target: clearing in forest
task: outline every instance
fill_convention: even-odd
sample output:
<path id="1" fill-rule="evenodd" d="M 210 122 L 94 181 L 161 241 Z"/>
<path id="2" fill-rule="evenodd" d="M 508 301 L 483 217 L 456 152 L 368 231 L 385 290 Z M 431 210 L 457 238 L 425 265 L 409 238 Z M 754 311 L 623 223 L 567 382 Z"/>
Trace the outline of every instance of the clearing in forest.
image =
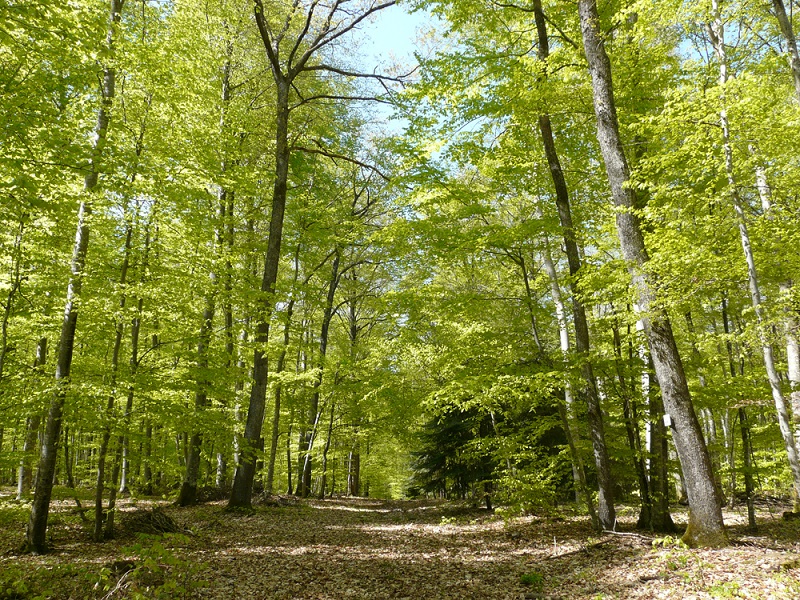
<path id="1" fill-rule="evenodd" d="M 123 528 L 116 540 L 95 544 L 69 502 L 57 502 L 51 525 L 53 552 L 44 556 L 19 555 L 11 548 L 22 539 L 26 509 L 8 502 L 0 505 L 3 553 L 0 557 L 0 598 L 75 598 L 320 599 L 617 598 L 800 598 L 800 521 L 783 521 L 778 507 L 761 506 L 758 534 L 746 534 L 740 513 L 726 513 L 734 546 L 721 550 L 689 550 L 670 538 L 654 538 L 633 532 L 634 510 L 621 510 L 619 534 L 593 534 L 587 518 L 563 512 L 511 518 L 448 503 L 428 501 L 386 501 L 363 499 L 300 500 L 273 497 L 250 512 L 227 513 L 222 502 L 185 509 L 164 506 L 159 510 L 176 522 L 180 533 L 161 535 L 135 535 Z M 124 503 L 122 524 L 154 506 L 151 502 Z"/>

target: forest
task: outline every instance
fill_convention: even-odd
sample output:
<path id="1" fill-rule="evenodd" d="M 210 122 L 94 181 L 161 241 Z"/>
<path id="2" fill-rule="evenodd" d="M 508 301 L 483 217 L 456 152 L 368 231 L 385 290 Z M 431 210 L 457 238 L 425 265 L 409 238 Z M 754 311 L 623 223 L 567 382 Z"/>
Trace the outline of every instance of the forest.
<path id="1" fill-rule="evenodd" d="M 0 0 L 0 552 L 0 598 L 598 598 L 796 598 L 800 591 L 800 288 L 800 68 L 791 0 Z M 373 56 L 367 49 L 370 28 L 401 13 L 421 16 L 413 56 Z"/>

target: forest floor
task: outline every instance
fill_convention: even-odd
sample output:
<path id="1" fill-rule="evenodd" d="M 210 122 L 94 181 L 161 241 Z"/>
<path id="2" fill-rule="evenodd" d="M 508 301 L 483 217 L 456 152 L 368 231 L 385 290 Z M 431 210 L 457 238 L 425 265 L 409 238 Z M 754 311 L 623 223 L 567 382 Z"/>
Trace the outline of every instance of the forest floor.
<path id="1" fill-rule="evenodd" d="M 36 598 L 69 599 L 106 598 L 287 599 L 377 599 L 628 598 L 800 598 L 800 520 L 782 521 L 781 506 L 760 506 L 758 533 L 746 533 L 742 511 L 725 512 L 733 545 L 721 550 L 691 550 L 669 539 L 634 532 L 635 510 L 622 508 L 617 535 L 593 533 L 587 518 L 552 509 L 548 515 L 505 518 L 480 510 L 431 501 L 385 501 L 365 499 L 297 500 L 277 497 L 249 512 L 228 513 L 220 501 L 182 510 L 156 501 L 122 501 L 120 519 L 158 504 L 178 525 L 182 533 L 141 537 L 121 531 L 117 539 L 101 544 L 93 543 L 71 500 L 54 500 L 50 529 L 52 552 L 43 556 L 18 554 L 29 507 L 9 502 L 11 489 L 0 489 L 0 600 Z M 685 521 L 685 509 L 675 509 L 675 522 Z"/>

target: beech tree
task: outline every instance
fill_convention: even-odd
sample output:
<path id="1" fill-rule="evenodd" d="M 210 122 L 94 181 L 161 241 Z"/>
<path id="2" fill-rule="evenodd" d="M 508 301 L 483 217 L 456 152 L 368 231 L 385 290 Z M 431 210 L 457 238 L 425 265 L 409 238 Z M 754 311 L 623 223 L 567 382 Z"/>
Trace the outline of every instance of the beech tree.
<path id="1" fill-rule="evenodd" d="M 290 113 L 317 98 L 299 96 L 295 105 L 290 98 L 298 77 L 305 74 L 326 73 L 357 78 L 359 74 L 320 61 L 331 44 L 352 30 L 371 15 L 394 4 L 394 0 L 382 3 L 372 1 L 357 9 L 344 8 L 339 1 L 327 7 L 322 7 L 315 1 L 304 7 L 298 1 L 288 8 L 276 26 L 265 11 L 261 0 L 254 0 L 255 19 L 264 47 L 276 89 L 275 122 L 275 170 L 267 252 L 265 256 L 261 292 L 266 296 L 256 327 L 256 342 L 264 346 L 269 340 L 270 320 L 275 301 L 270 299 L 278 276 L 289 170 L 289 161 L 293 149 L 290 143 Z M 263 350 L 257 348 L 254 352 L 253 365 L 253 378 L 242 445 L 236 470 L 229 507 L 250 506 L 255 466 L 255 449 L 259 446 L 266 404 L 267 374 L 267 356 Z M 383 79 L 376 75 L 367 75 L 368 78 Z M 313 151 L 325 153 L 324 147 Z M 324 93 L 319 99 L 332 96 Z M 317 14 L 318 8 L 322 8 L 322 14 Z"/>

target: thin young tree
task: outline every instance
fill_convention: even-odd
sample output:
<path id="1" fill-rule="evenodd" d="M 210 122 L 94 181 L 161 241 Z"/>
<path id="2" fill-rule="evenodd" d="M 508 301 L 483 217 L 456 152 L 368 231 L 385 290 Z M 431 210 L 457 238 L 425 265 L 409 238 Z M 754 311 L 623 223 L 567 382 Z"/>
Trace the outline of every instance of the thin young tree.
<path id="1" fill-rule="evenodd" d="M 727 192 L 733 205 L 739 231 L 741 244 L 747 268 L 748 280 L 751 302 L 758 324 L 763 358 L 771 393 L 775 406 L 780 430 L 792 475 L 796 511 L 800 511 L 800 459 L 790 421 L 788 407 L 781 388 L 781 383 L 775 363 L 773 347 L 765 330 L 765 316 L 757 268 L 742 198 L 740 194 L 734 168 L 734 161 L 729 119 L 725 102 L 724 89 L 729 80 L 727 51 L 725 45 L 725 33 L 719 0 L 712 0 L 712 19 L 708 26 L 708 34 L 717 56 L 719 72 L 719 84 L 723 88 L 722 105 L 719 114 L 722 135 L 725 170 L 728 185 Z"/>
<path id="2" fill-rule="evenodd" d="M 100 93 L 100 101 L 91 149 L 91 156 L 83 188 L 83 193 L 78 212 L 78 219 L 60 338 L 55 376 L 56 383 L 55 390 L 48 412 L 44 437 L 42 442 L 34 498 L 26 535 L 26 546 L 29 551 L 39 553 L 47 551 L 46 532 L 60 437 L 63 413 L 73 356 L 78 314 L 78 302 L 80 298 L 89 240 L 90 229 L 88 220 L 92 207 L 93 196 L 99 192 L 98 184 L 101 162 L 104 156 L 107 135 L 115 93 L 116 72 L 110 59 L 104 68 Z M 124 0 L 110 0 L 109 22 L 106 37 L 106 53 L 113 58 L 116 30 L 121 19 Z"/>

